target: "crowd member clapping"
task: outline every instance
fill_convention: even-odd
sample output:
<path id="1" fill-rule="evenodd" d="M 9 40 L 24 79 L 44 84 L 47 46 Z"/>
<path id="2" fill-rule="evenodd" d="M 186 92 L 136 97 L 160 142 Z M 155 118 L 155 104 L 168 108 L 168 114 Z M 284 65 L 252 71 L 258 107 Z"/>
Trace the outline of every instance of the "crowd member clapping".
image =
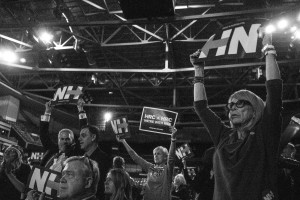
<path id="1" fill-rule="evenodd" d="M 101 199 L 97 199 L 96 196 L 97 188 L 99 180 L 99 170 L 98 166 L 96 162 L 84 156 L 80 157 L 78 156 L 74 156 L 67 159 L 64 163 L 64 167 L 62 173 L 62 178 L 60 179 L 59 190 L 59 198 L 65 200 L 103 200 Z M 36 191 L 31 190 L 28 195 L 26 200 L 44 200 L 44 194 L 39 195 Z"/>
<path id="2" fill-rule="evenodd" d="M 0 199 L 3 200 L 18 200 L 22 199 L 20 195 L 24 192 L 28 177 L 30 173 L 30 166 L 22 162 L 22 155 L 19 149 L 15 148 L 17 147 L 10 146 L 5 150 L 4 155 L 4 159 L 0 166 Z"/>
<path id="3" fill-rule="evenodd" d="M 263 39 L 263 52 L 265 56 L 266 64 L 266 83 L 267 95 L 265 104 L 259 96 L 248 90 L 241 90 L 236 92 L 229 97 L 227 107 L 228 115 L 230 122 L 230 126 L 225 125 L 221 120 L 207 105 L 207 98 L 204 85 L 204 64 L 196 63 L 196 60 L 199 56 L 199 51 L 191 55 L 191 62 L 195 67 L 194 92 L 195 110 L 207 129 L 212 139 L 216 149 L 213 161 L 215 180 L 214 195 L 213 200 L 239 200 L 243 199 L 254 200 L 269 198 L 275 199 L 278 198 L 277 190 L 278 150 L 281 130 L 282 90 L 282 81 L 280 78 L 280 72 L 275 58 L 276 54 L 275 48 L 272 44 L 271 35 L 266 34 Z"/>
<path id="4" fill-rule="evenodd" d="M 147 171 L 147 179 L 144 192 L 144 200 L 168 200 L 171 198 L 171 194 L 172 179 L 175 160 L 175 150 L 176 146 L 175 143 L 176 139 L 177 131 L 175 127 L 170 127 L 170 132 L 172 133 L 171 140 L 170 150 L 169 151 L 165 148 L 161 146 L 156 147 L 153 151 L 153 155 L 155 164 L 150 163 L 139 156 L 128 144 L 125 139 L 120 139 L 117 137 L 118 141 L 122 143 L 131 157 L 134 161 L 136 163 L 141 166 L 143 170 Z"/>
<path id="5" fill-rule="evenodd" d="M 132 187 L 130 182 L 131 182 L 129 175 L 123 169 L 119 168 L 114 168 L 109 171 L 106 178 L 105 184 L 105 188 L 106 200 L 132 200 Z"/>

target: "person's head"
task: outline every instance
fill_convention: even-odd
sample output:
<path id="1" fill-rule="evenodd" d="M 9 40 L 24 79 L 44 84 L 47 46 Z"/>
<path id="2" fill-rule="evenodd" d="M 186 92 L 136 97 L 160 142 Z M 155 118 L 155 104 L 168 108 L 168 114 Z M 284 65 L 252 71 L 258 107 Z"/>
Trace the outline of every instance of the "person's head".
<path id="1" fill-rule="evenodd" d="M 156 147 L 153 151 L 154 163 L 159 165 L 161 164 L 165 164 L 167 161 L 168 155 L 168 151 L 165 147 L 160 146 Z"/>
<path id="2" fill-rule="evenodd" d="M 125 169 L 125 162 L 124 158 L 119 156 L 115 156 L 113 159 L 113 168 Z"/>
<path id="3" fill-rule="evenodd" d="M 58 136 L 58 143 L 59 151 L 61 152 L 65 152 L 70 145 L 74 143 L 74 135 L 72 130 L 68 129 L 63 129 L 59 131 Z"/>
<path id="4" fill-rule="evenodd" d="M 248 90 L 239 90 L 231 95 L 228 101 L 228 103 L 226 107 L 228 112 L 228 116 L 230 121 L 231 126 L 234 128 L 245 130 L 249 130 L 255 126 L 257 122 L 261 119 L 263 113 L 264 107 L 264 103 L 262 99 L 258 96 L 252 92 Z"/>
<path id="5" fill-rule="evenodd" d="M 184 174 L 177 174 L 174 178 L 174 182 L 173 183 L 175 187 L 176 188 L 177 188 L 182 185 L 186 185 L 186 181 L 183 175 Z"/>
<path id="6" fill-rule="evenodd" d="M 22 162 L 22 156 L 21 151 L 17 148 L 13 146 L 10 146 L 5 150 L 4 155 L 4 161 L 8 163 L 13 163 L 17 165 L 15 166 L 19 166 Z"/>
<path id="7" fill-rule="evenodd" d="M 100 134 L 99 129 L 95 126 L 90 125 L 86 125 L 81 129 L 80 134 L 79 140 L 81 149 L 82 149 L 86 152 L 93 146 L 97 145 L 99 140 Z"/>
<path id="8" fill-rule="evenodd" d="M 130 183 L 130 178 L 128 174 L 122 169 L 111 169 L 108 173 L 106 178 L 105 185 L 105 194 L 111 195 L 111 199 L 116 200 L 121 200 L 126 199 L 131 200 L 132 198 L 132 187 Z"/>
<path id="9" fill-rule="evenodd" d="M 72 199 L 76 197 L 82 197 L 94 194 L 96 194 L 97 190 L 98 183 L 100 178 L 100 175 L 98 165 L 96 161 L 92 160 L 87 157 L 74 156 L 67 159 L 64 163 L 64 167 L 62 173 L 62 178 L 60 179 L 59 190 L 59 197 L 62 199 Z"/>

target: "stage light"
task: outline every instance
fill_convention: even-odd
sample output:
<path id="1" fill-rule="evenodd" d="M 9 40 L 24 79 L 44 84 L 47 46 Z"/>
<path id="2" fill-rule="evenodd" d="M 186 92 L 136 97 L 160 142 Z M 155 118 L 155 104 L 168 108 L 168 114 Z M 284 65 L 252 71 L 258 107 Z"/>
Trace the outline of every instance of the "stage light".
<path id="1" fill-rule="evenodd" d="M 288 21 L 286 19 L 282 19 L 278 21 L 277 26 L 280 30 L 281 30 L 285 29 L 288 25 Z"/>
<path id="2" fill-rule="evenodd" d="M 110 121 L 112 117 L 112 113 L 111 112 L 107 112 L 104 114 L 104 118 L 105 122 Z"/>
<path id="3" fill-rule="evenodd" d="M 54 36 L 51 34 L 47 32 L 43 32 L 39 37 L 41 40 L 42 41 L 46 44 L 50 44 L 52 41 Z"/>
<path id="4" fill-rule="evenodd" d="M 7 50 L 2 50 L 0 53 L 0 60 L 2 60 L 7 62 L 12 63 L 17 61 L 17 56 L 13 51 Z"/>
<path id="5" fill-rule="evenodd" d="M 276 29 L 274 25 L 272 24 L 270 24 L 265 27 L 265 32 L 268 34 L 273 33 Z"/>
<path id="6" fill-rule="evenodd" d="M 22 63 L 26 63 L 26 59 L 24 58 L 20 58 L 20 62 Z"/>
<path id="7" fill-rule="evenodd" d="M 294 33 L 295 39 L 300 39 L 300 31 L 298 30 Z"/>
<path id="8" fill-rule="evenodd" d="M 297 27 L 295 26 L 293 26 L 290 28 L 290 32 L 294 33 L 297 29 Z"/>

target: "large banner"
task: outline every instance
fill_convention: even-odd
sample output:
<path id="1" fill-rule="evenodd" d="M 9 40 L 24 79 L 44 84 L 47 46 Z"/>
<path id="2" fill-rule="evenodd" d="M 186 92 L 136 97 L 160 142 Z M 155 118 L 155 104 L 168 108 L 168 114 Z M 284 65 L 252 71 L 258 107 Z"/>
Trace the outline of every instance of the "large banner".
<path id="1" fill-rule="evenodd" d="M 141 117 L 139 129 L 140 130 L 144 131 L 170 135 L 170 132 L 169 127 L 175 125 L 177 119 L 178 113 L 172 111 L 161 109 L 149 107 L 144 107 L 143 110 Z"/>
<path id="2" fill-rule="evenodd" d="M 83 93 L 83 91 L 82 93 L 83 88 L 82 86 L 78 86 L 68 85 L 70 86 L 65 86 L 59 87 L 54 95 L 54 96 L 51 102 L 52 105 L 66 104 L 73 103 L 77 103 L 78 100 Z"/>
<path id="3" fill-rule="evenodd" d="M 121 139 L 129 138 L 131 136 L 129 126 L 127 117 L 126 116 L 124 117 L 115 118 L 107 122 L 106 125 L 108 132 L 112 132 L 116 135 Z"/>
<path id="4" fill-rule="evenodd" d="M 208 60 L 230 59 L 251 58 L 257 58 L 261 56 L 261 52 L 262 46 L 261 42 L 259 42 L 258 34 L 258 30 L 262 24 L 256 20 L 237 22 L 223 27 L 222 29 L 216 31 L 216 33 L 209 38 L 209 39 L 204 45 L 201 50 L 200 55 L 198 61 L 201 62 Z"/>
<path id="5" fill-rule="evenodd" d="M 30 173 L 26 187 L 32 190 L 33 189 L 39 192 L 45 192 L 45 194 L 48 198 L 49 199 L 57 199 L 59 187 L 60 177 L 61 179 L 61 173 L 47 169 L 43 167 L 39 166 L 33 166 Z"/>

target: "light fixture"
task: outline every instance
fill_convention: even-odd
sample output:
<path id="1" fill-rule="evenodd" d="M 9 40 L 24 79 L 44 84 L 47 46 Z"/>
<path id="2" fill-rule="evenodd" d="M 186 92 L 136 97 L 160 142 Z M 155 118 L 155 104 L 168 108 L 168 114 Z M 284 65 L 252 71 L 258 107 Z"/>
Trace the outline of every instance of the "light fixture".
<path id="1" fill-rule="evenodd" d="M 106 112 L 104 115 L 104 121 L 106 122 L 110 121 L 112 117 L 112 113 L 110 112 Z"/>
<path id="2" fill-rule="evenodd" d="M 265 32 L 268 34 L 273 33 L 276 29 L 274 25 L 272 24 L 270 24 L 265 27 Z"/>
<path id="3" fill-rule="evenodd" d="M 280 19 L 277 24 L 278 29 L 282 30 L 286 28 L 287 28 L 288 24 L 289 24 L 287 20 L 285 19 Z"/>
<path id="4" fill-rule="evenodd" d="M 54 36 L 51 34 L 47 32 L 42 32 L 39 37 L 42 42 L 46 44 L 50 44 L 52 41 Z"/>

